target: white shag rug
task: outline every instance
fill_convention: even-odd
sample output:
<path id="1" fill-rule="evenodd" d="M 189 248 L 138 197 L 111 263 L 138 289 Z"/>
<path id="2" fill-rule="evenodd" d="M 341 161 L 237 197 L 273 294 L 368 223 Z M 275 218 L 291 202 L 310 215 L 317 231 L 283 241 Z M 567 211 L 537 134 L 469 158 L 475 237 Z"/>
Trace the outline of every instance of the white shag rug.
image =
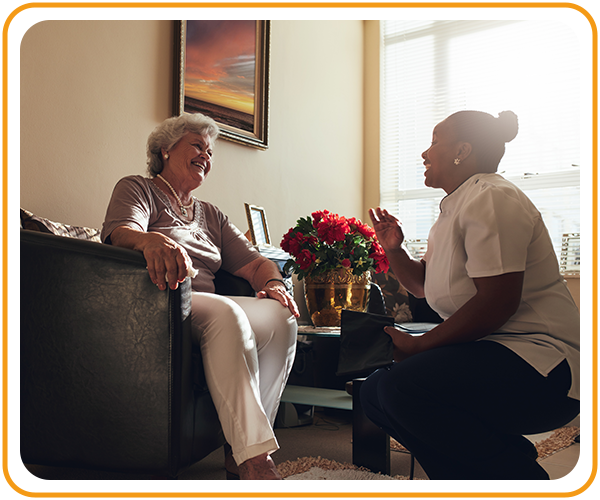
<path id="1" fill-rule="evenodd" d="M 336 462 L 336 461 L 320 457 L 302 457 L 293 461 L 286 461 L 276 466 L 285 480 L 410 480 L 405 476 L 390 476 L 372 472 L 363 467 L 358 467 L 352 464 Z M 565 427 L 555 431 L 546 439 L 532 440 L 538 451 L 539 461 L 571 445 L 579 434 L 579 427 Z M 403 452 L 408 451 L 396 441 L 391 439 L 391 450 Z"/>
<path id="2" fill-rule="evenodd" d="M 318 467 L 312 467 L 309 471 L 294 475 L 285 478 L 285 480 L 390 480 L 409 479 L 407 478 L 393 477 L 381 474 L 376 474 L 370 471 L 345 469 L 341 470 L 325 470 Z"/>

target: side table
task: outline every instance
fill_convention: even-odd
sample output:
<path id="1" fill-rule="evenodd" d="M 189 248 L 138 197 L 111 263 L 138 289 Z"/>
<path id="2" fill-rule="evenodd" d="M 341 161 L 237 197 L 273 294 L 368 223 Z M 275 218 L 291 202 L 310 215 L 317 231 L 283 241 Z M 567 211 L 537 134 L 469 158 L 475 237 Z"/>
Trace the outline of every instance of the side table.
<path id="1" fill-rule="evenodd" d="M 354 379 L 352 397 L 346 391 L 320 388 L 287 385 L 280 400 L 284 402 L 339 409 L 352 410 L 352 461 L 354 465 L 366 467 L 374 472 L 379 472 L 390 475 L 390 436 L 369 420 L 362 410 L 359 397 L 360 385 L 364 379 Z M 317 327 L 300 325 L 298 329 L 298 336 L 340 338 L 341 332 L 339 327 Z"/>

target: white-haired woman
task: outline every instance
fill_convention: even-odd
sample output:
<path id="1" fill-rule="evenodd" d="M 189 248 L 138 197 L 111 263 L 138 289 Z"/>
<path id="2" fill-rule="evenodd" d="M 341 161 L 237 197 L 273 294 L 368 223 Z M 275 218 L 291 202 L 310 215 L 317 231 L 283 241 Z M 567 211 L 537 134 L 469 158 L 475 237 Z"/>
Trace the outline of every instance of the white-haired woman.
<path id="1" fill-rule="evenodd" d="M 294 359 L 297 328 L 298 308 L 285 286 L 276 265 L 259 254 L 241 233 L 216 206 L 193 197 L 192 192 L 203 184 L 212 167 L 213 145 L 219 133 L 215 121 L 201 114 L 186 114 L 165 120 L 149 135 L 147 149 L 149 177 L 129 176 L 118 181 L 111 198 L 102 230 L 102 240 L 107 243 L 140 251 L 144 254 L 151 280 L 160 290 L 175 289 L 187 276 L 192 276 L 192 324 L 195 340 L 201 349 L 207 382 L 228 444 L 226 462 L 228 477 L 246 479 L 282 479 L 269 455 L 279 448 L 272 428 L 279 402 Z M 214 294 L 214 275 L 221 268 L 248 281 L 257 292 L 257 297 L 225 297 Z"/>

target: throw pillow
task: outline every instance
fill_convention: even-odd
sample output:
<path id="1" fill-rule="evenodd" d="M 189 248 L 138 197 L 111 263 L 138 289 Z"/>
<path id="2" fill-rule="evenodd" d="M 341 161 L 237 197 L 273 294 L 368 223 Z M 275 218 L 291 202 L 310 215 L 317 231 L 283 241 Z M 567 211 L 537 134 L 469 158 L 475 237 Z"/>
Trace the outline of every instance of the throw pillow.
<path id="1" fill-rule="evenodd" d="M 56 222 L 37 216 L 30 212 L 21 208 L 20 211 L 21 226 L 23 229 L 42 232 L 60 236 L 77 238 L 101 243 L 100 234 L 100 230 L 95 228 L 91 228 L 80 226 L 74 226 Z"/>
<path id="2" fill-rule="evenodd" d="M 412 322 L 412 316 L 409 304 L 409 297 L 408 293 L 395 276 L 391 269 L 386 273 L 375 274 L 373 277 L 374 280 L 380 287 L 384 297 L 387 315 L 393 317 L 396 323 Z"/>

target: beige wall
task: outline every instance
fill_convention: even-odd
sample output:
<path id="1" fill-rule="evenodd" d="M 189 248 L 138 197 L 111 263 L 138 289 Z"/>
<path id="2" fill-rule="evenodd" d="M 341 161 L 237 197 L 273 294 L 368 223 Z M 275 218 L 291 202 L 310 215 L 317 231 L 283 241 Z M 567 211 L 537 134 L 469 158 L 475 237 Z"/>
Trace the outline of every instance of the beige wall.
<path id="1" fill-rule="evenodd" d="M 145 173 L 145 142 L 150 131 L 172 112 L 172 21 L 46 21 L 31 27 L 23 38 L 21 48 L 21 206 L 45 217 L 76 225 L 100 226 L 114 184 L 121 176 Z M 261 151 L 222 140 L 215 146 L 216 164 L 207 181 L 195 194 L 218 205 L 244 232 L 247 228 L 243 203 L 247 202 L 265 207 L 273 240 L 278 243 L 280 237 L 299 217 L 323 208 L 350 216 L 363 217 L 363 21 L 274 21 L 272 25 L 270 127 L 269 150 Z"/>

